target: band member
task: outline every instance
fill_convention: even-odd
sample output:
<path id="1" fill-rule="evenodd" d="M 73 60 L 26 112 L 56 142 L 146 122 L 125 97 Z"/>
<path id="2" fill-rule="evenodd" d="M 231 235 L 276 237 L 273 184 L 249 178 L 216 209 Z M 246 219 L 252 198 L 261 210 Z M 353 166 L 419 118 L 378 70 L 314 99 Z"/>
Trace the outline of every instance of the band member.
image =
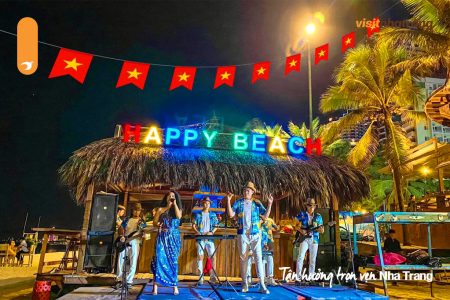
<path id="1" fill-rule="evenodd" d="M 315 269 L 319 240 L 319 233 L 324 233 L 324 227 L 322 226 L 317 230 L 310 234 L 313 236 L 307 238 L 301 243 L 298 251 L 297 264 L 297 275 L 299 279 L 303 270 L 303 262 L 305 257 L 306 251 L 310 250 L 309 251 L 309 274 L 312 275 L 315 273 Z M 302 211 L 295 217 L 300 223 L 297 229 L 303 235 L 307 235 L 306 229 L 309 227 L 314 227 L 323 225 L 323 221 L 322 217 L 319 213 L 315 213 L 316 203 L 314 199 L 308 197 L 307 202 L 307 211 Z"/>
<path id="2" fill-rule="evenodd" d="M 274 274 L 274 266 L 273 253 L 274 247 L 273 230 L 279 230 L 273 219 L 267 218 L 262 225 L 262 234 L 263 264 L 266 264 L 266 273 L 267 275 L 266 280 L 266 284 L 270 286 L 276 286 L 277 284 L 273 278 Z"/>
<path id="3" fill-rule="evenodd" d="M 274 270 L 273 251 L 274 250 L 273 243 L 274 243 L 272 230 L 279 230 L 273 219 L 267 218 L 265 221 L 261 219 L 262 227 L 262 232 L 261 230 L 262 236 L 261 243 L 262 251 L 263 265 L 265 265 L 265 272 L 266 276 L 265 281 L 266 285 L 272 286 L 276 286 L 278 285 L 273 278 L 274 274 Z M 248 283 L 250 283 L 252 279 L 251 270 L 251 266 L 254 262 L 253 255 L 251 259 L 248 260 L 247 279 Z"/>
<path id="4" fill-rule="evenodd" d="M 121 225 L 123 221 L 123 217 L 124 217 L 126 212 L 126 208 L 122 205 L 118 205 L 118 208 L 116 218 L 116 231 L 118 230 Z"/>
<path id="5" fill-rule="evenodd" d="M 181 239 L 179 230 L 180 220 L 182 216 L 182 204 L 179 194 L 174 191 L 171 191 L 165 195 L 159 207 L 156 212 L 153 222 L 154 226 L 159 228 L 156 242 L 154 255 L 151 264 L 151 270 L 154 275 L 153 286 L 153 294 L 157 296 L 157 285 L 159 284 L 167 286 L 172 286 L 174 295 L 178 295 L 179 293 L 177 285 L 178 283 L 178 262 L 181 246 Z"/>
<path id="6" fill-rule="evenodd" d="M 217 228 L 218 220 L 215 212 L 210 212 L 211 201 L 209 197 L 204 197 L 201 202 L 203 207 L 203 209 L 201 213 L 196 214 L 195 219 L 193 226 L 194 231 L 199 235 L 212 235 L 216 232 Z M 211 257 L 215 251 L 215 247 L 213 239 L 207 240 L 203 240 L 197 241 L 197 265 L 200 277 L 199 280 L 199 284 L 203 284 L 203 277 L 201 276 L 203 272 L 203 266 L 204 248 L 208 252 L 208 256 Z M 209 272 L 211 282 L 216 283 L 217 279 L 212 269 Z M 215 262 L 214 258 L 210 258 L 214 269 L 215 267 Z"/>
<path id="7" fill-rule="evenodd" d="M 257 267 L 257 271 L 260 282 L 260 292 L 266 294 L 271 294 L 265 285 L 264 280 L 265 275 L 262 261 L 261 236 L 260 216 L 265 220 L 270 214 L 273 199 L 272 195 L 268 195 L 268 206 L 267 211 L 259 200 L 253 200 L 252 197 L 257 190 L 252 182 L 248 182 L 243 191 L 244 197 L 235 201 L 232 208 L 230 201 L 234 194 L 228 193 L 227 198 L 227 206 L 229 218 L 233 218 L 237 214 L 239 230 L 237 231 L 238 235 L 238 247 L 240 258 L 240 270 L 242 281 L 242 293 L 248 292 L 247 272 L 248 266 L 249 252 L 252 251 L 254 256 Z"/>
<path id="8" fill-rule="evenodd" d="M 119 228 L 119 234 L 123 236 L 120 239 L 121 242 L 126 242 L 127 246 L 119 255 L 117 263 L 117 268 L 116 272 L 118 281 L 122 281 L 122 277 L 123 267 L 126 254 L 129 259 L 130 264 L 127 276 L 126 277 L 127 285 L 131 287 L 136 270 L 139 253 L 141 234 L 139 233 L 139 229 L 145 226 L 145 223 L 141 217 L 142 208 L 140 204 L 136 203 L 132 210 L 132 217 L 124 219 Z"/>

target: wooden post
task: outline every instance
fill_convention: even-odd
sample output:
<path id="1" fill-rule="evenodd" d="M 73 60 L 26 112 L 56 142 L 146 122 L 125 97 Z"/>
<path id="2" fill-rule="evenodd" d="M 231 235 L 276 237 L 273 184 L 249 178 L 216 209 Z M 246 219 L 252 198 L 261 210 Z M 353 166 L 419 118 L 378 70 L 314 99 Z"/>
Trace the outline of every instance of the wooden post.
<path id="1" fill-rule="evenodd" d="M 279 203 L 281 199 L 277 199 L 275 202 L 275 221 L 276 223 L 280 222 L 280 203 Z"/>
<path id="2" fill-rule="evenodd" d="M 127 204 L 128 206 L 129 198 L 129 192 L 127 191 L 125 191 L 124 196 L 124 201 L 123 205 L 126 209 L 128 212 Z"/>
<path id="3" fill-rule="evenodd" d="M 37 274 L 42 274 L 42 272 L 44 264 L 47 247 L 48 242 L 48 238 L 49 234 L 46 232 L 45 232 L 43 237 L 42 250 L 41 248 L 40 260 L 39 262 Z"/>
<path id="4" fill-rule="evenodd" d="M 86 248 L 87 238 L 87 234 L 89 225 L 91 210 L 94 191 L 94 185 L 90 184 L 88 188 L 88 189 L 85 201 L 85 209 L 82 228 L 81 235 L 80 245 L 78 258 L 77 269 L 77 273 L 82 272 L 84 265 L 85 254 Z"/>
<path id="5" fill-rule="evenodd" d="M 337 262 L 339 265 L 341 261 L 341 241 L 340 237 L 339 218 L 339 206 L 338 201 L 335 195 L 332 196 L 333 217 L 333 218 L 336 223 L 334 227 L 335 235 L 335 244 L 336 248 L 335 250 Z"/>
<path id="6" fill-rule="evenodd" d="M 443 194 L 445 189 L 443 172 L 443 168 L 440 168 L 436 171 L 438 172 L 439 188 L 439 192 L 442 194 Z M 438 147 L 437 140 L 435 140 L 435 145 L 434 143 L 436 155 L 436 166 L 439 166 L 439 152 Z"/>

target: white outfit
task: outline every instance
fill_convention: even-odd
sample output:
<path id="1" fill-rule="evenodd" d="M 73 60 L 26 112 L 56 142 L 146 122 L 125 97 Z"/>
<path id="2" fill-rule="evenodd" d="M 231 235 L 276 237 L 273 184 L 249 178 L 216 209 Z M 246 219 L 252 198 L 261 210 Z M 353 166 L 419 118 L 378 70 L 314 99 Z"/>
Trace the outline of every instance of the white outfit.
<path id="1" fill-rule="evenodd" d="M 244 284 L 248 284 L 247 279 L 247 274 L 249 259 L 252 259 L 249 255 L 250 250 L 252 251 L 256 263 L 257 275 L 260 281 L 262 288 L 265 288 L 264 280 L 265 276 L 262 259 L 261 238 L 261 233 L 252 235 L 242 234 L 238 234 L 238 247 L 240 258 L 240 271 L 242 280 Z"/>
<path id="2" fill-rule="evenodd" d="M 131 247 L 128 247 L 119 254 L 117 265 L 117 278 L 121 281 L 125 254 L 126 253 L 128 254 L 129 262 L 129 268 L 127 267 L 127 274 L 126 278 L 128 284 L 132 284 L 134 276 L 136 272 L 138 258 L 139 256 L 140 240 L 136 238 L 130 241 L 129 243 Z M 130 218 L 125 229 L 125 235 L 127 236 L 138 229 L 138 225 L 139 219 L 137 218 Z"/>
<path id="3" fill-rule="evenodd" d="M 263 264 L 265 264 L 265 272 L 266 270 L 267 277 L 273 277 L 274 275 L 274 266 L 273 255 L 263 255 Z"/>
<path id="4" fill-rule="evenodd" d="M 305 239 L 301 244 L 300 244 L 298 252 L 297 261 L 297 276 L 299 279 L 301 275 L 303 270 L 303 262 L 307 251 L 309 250 L 309 274 L 312 275 L 315 273 L 316 257 L 317 257 L 318 245 L 317 243 L 314 243 L 314 239 L 313 237 Z M 308 225 L 312 225 L 312 221 L 313 217 L 308 214 Z"/>
<path id="5" fill-rule="evenodd" d="M 199 259 L 199 257 L 204 255 L 204 253 L 203 249 L 206 249 L 207 252 L 209 257 L 211 257 L 215 251 L 215 245 L 213 240 L 208 240 L 204 239 L 206 240 L 201 240 L 196 243 L 197 249 L 197 253 L 198 257 L 197 262 L 197 268 L 200 276 L 202 273 L 204 268 L 203 267 L 203 259 Z M 209 212 L 208 213 L 202 212 L 202 228 L 199 232 L 202 234 L 205 234 L 209 232 L 210 225 L 210 221 Z"/>

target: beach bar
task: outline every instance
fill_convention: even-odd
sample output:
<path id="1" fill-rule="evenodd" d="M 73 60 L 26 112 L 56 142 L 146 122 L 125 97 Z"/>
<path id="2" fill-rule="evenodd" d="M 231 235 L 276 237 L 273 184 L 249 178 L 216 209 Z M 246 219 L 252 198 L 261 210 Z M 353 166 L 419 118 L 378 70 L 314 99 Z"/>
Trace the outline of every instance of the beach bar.
<path id="1" fill-rule="evenodd" d="M 180 229 L 182 235 L 194 233 L 190 223 L 194 194 L 206 191 L 219 194 L 229 192 L 239 196 L 246 181 L 254 182 L 258 190 L 257 197 L 266 205 L 265 194 L 272 193 L 275 199 L 272 214 L 275 221 L 295 216 L 303 206 L 307 197 L 315 197 L 319 208 L 330 208 L 330 218 L 337 220 L 339 210 L 369 195 L 369 183 L 363 172 L 347 164 L 321 154 L 320 140 L 306 141 L 301 138 L 286 140 L 276 137 L 267 137 L 250 133 L 222 133 L 209 130 L 205 133 L 205 128 L 176 128 L 171 130 L 149 127 L 117 125 L 114 137 L 96 141 L 77 150 L 59 170 L 62 182 L 69 188 L 78 204 L 85 207 L 78 261 L 77 272 L 82 272 L 92 201 L 95 194 L 101 191 L 120 195 L 119 203 L 129 208 L 134 203 L 140 203 L 145 211 L 149 213 L 157 206 L 165 193 L 174 188 L 181 194 L 183 206 L 183 224 Z M 223 240 L 217 252 L 217 274 L 222 275 L 239 277 L 239 259 L 235 240 Z M 274 255 L 276 269 L 275 276 L 281 277 L 278 266 L 293 266 L 292 234 L 276 233 Z M 194 275 L 196 267 L 195 241 L 183 238 L 179 264 L 179 274 Z M 153 255 L 156 230 L 149 221 L 146 231 L 147 237 L 142 244 L 137 272 L 150 272 L 150 261 Z M 339 256 L 340 249 L 338 228 L 333 228 L 331 233 L 335 238 L 334 257 Z M 220 228 L 216 234 L 236 233 L 236 229 Z"/>

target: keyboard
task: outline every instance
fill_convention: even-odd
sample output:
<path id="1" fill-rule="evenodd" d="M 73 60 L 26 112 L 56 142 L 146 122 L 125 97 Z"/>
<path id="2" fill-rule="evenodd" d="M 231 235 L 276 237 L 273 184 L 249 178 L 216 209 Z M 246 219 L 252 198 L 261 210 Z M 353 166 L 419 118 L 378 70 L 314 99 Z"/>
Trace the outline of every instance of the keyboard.
<path id="1" fill-rule="evenodd" d="M 235 235 L 200 235 L 190 234 L 188 235 L 184 235 L 184 239 L 188 240 L 191 239 L 200 240 L 209 239 L 207 240 L 213 239 L 213 240 L 217 239 L 221 240 L 222 239 L 233 239 L 237 236 Z"/>

